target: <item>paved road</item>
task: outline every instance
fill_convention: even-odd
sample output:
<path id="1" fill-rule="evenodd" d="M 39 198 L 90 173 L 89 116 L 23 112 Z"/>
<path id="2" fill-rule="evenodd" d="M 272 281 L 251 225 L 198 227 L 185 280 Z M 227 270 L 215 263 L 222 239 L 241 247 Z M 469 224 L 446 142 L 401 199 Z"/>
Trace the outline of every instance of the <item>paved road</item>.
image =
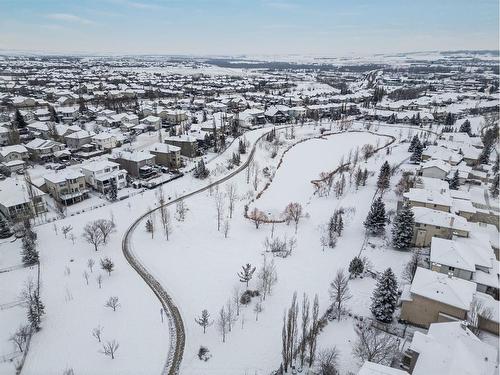
<path id="1" fill-rule="evenodd" d="M 173 375 L 178 374 L 183 355 L 185 344 L 185 332 L 183 320 L 175 303 L 167 292 L 162 286 L 140 262 L 133 252 L 131 240 L 134 231 L 145 217 L 155 211 L 161 208 L 157 207 L 138 217 L 126 231 L 122 241 L 122 250 L 125 257 L 128 262 L 141 277 L 155 294 L 161 303 L 166 314 L 169 323 L 170 343 L 168 355 L 162 373 L 166 375 Z M 169 206 L 174 204 L 179 201 L 201 193 L 209 189 L 230 179 L 247 168 L 250 162 L 253 160 L 257 144 L 267 133 L 267 131 L 259 137 L 254 144 L 246 161 L 231 173 L 199 189 L 186 194 L 168 202 L 163 206 Z"/>

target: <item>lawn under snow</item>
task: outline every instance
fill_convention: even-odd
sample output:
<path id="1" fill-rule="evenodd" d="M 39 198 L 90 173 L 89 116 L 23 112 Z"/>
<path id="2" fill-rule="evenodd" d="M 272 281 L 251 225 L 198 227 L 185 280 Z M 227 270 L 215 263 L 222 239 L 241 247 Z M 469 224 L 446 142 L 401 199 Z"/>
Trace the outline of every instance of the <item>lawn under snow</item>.
<path id="1" fill-rule="evenodd" d="M 259 207 L 280 210 L 291 200 L 301 201 L 310 217 L 301 220 L 296 235 L 293 226 L 276 225 L 274 235 L 297 238 L 297 247 L 290 258 L 274 258 L 278 269 L 278 282 L 272 294 L 263 303 L 263 311 L 256 320 L 252 305 L 244 308 L 224 345 L 215 326 L 209 327 L 205 336 L 193 320 L 206 307 L 213 318 L 231 296 L 234 286 L 242 286 L 235 275 L 245 262 L 260 267 L 264 253 L 263 241 L 270 235 L 271 227 L 265 225 L 257 230 L 243 215 L 243 207 L 255 194 L 252 182 L 247 184 L 245 171 L 218 187 L 223 192 L 229 183 L 234 183 L 240 196 L 235 209 L 227 239 L 217 229 L 213 192 L 207 191 L 185 200 L 189 209 L 185 222 L 172 221 L 174 226 L 169 242 L 161 232 L 159 218 L 155 218 L 157 229 L 153 239 L 142 223 L 132 235 L 133 251 L 171 295 L 180 310 L 186 329 L 186 346 L 181 372 L 191 374 L 267 373 L 280 365 L 282 315 L 295 291 L 308 294 L 311 299 L 319 293 L 321 312 L 328 307 L 328 286 L 338 268 L 345 268 L 362 247 L 364 231 L 362 224 L 375 191 L 375 182 L 380 166 L 387 158 L 393 165 L 407 159 L 406 145 L 392 147 L 392 155 L 380 154 L 369 160 L 366 166 L 374 175 L 369 177 L 367 186 L 355 191 L 352 185 L 342 198 L 313 196 L 310 180 L 318 177 L 320 172 L 332 170 L 349 150 L 367 143 L 386 142 L 387 138 L 365 133 L 331 135 L 324 140 L 309 140 L 294 147 L 286 155 L 270 187 L 255 204 Z M 167 323 L 161 323 L 160 302 L 124 259 L 121 248 L 123 234 L 135 218 L 156 205 L 157 190 L 148 190 L 129 199 L 58 221 L 58 235 L 51 224 L 36 226 L 41 257 L 42 298 L 46 308 L 41 331 L 34 335 L 23 374 L 59 374 L 72 367 L 76 374 L 119 374 L 160 373 L 166 358 L 169 342 Z M 345 231 L 336 248 L 322 250 L 320 243 L 320 226 L 326 223 L 333 210 L 340 206 L 354 208 L 353 214 L 346 218 Z M 81 238 L 82 228 L 90 220 L 114 217 L 118 230 L 97 253 Z M 410 254 L 376 246 L 363 252 L 379 271 L 391 264 L 397 275 Z M 301 139 L 319 135 L 319 127 L 297 127 L 295 140 L 286 140 L 277 157 L 271 160 L 266 142 L 257 148 L 255 159 L 261 170 L 265 165 L 275 169 L 284 149 Z M 31 270 L 23 269 L 0 274 L 1 304 L 15 300 Z M 8 353 L 13 344 L 4 341 L 25 318 L 23 308 L 0 310 L 1 354 Z M 349 304 L 355 314 L 368 314 L 373 279 L 352 281 L 353 298 Z M 165 195 L 172 198 L 194 190 L 209 183 L 186 176 L 163 186 Z M 97 325 L 103 326 L 103 340 L 116 339 L 120 344 L 116 359 L 112 360 L 100 353 L 100 345 L 90 332 Z M 207 165 L 215 174 L 210 179 L 217 179 L 230 172 L 224 169 L 228 158 L 237 147 L 236 141 L 226 152 Z M 99 259 L 108 255 L 115 263 L 115 270 L 110 277 L 104 274 L 102 290 L 97 287 L 96 277 L 100 272 Z M 20 242 L 1 246 L 0 260 L 9 259 L 8 266 L 19 263 Z M 208 346 L 213 357 L 207 362 L 200 361 L 196 355 L 200 345 Z M 345 345 L 345 337 L 335 332 L 320 344 Z M 119 296 L 121 305 L 116 312 L 103 306 L 109 296 Z M 76 240 L 75 244 L 60 233 L 62 225 L 72 225 Z M 341 358 L 341 369 L 352 369 L 352 358 L 343 351 Z M 252 145 L 265 129 L 246 133 L 245 137 Z M 391 191 L 385 198 L 389 207 L 396 208 L 395 196 Z M 398 135 L 401 129 L 384 127 L 379 133 Z M 259 171 L 258 191 L 269 181 Z M 93 274 L 86 268 L 89 257 L 96 260 Z M 82 275 L 85 270 L 90 273 L 89 286 Z M 257 289 L 255 277 L 250 283 L 250 289 Z M 169 212 L 174 216 L 175 206 Z"/>
<path id="2" fill-rule="evenodd" d="M 204 333 L 194 320 L 206 308 L 215 321 L 220 308 L 231 298 L 234 288 L 244 289 L 236 275 L 242 265 L 249 262 L 259 268 L 265 255 L 263 242 L 271 231 L 271 226 L 263 226 L 258 230 L 242 216 L 247 197 L 238 201 L 230 226 L 228 239 L 217 228 L 214 196 L 216 191 L 207 192 L 186 200 L 189 211 L 184 222 L 175 221 L 169 240 L 158 230 L 152 239 L 143 223 L 134 234 L 132 240 L 135 253 L 168 291 L 178 306 L 183 317 L 186 330 L 186 346 L 181 372 L 192 374 L 221 374 L 252 373 L 265 374 L 278 367 L 281 359 L 281 326 L 283 310 L 288 307 L 293 294 L 296 290 L 300 298 L 304 292 L 313 300 L 315 292 L 319 294 L 321 311 L 325 310 L 329 303 L 328 286 L 338 268 L 346 268 L 351 259 L 359 253 L 364 240 L 363 223 L 375 191 L 375 179 L 381 164 L 387 159 L 395 165 L 409 156 L 405 146 L 394 147 L 391 156 L 380 155 L 370 159 L 365 166 L 376 175 L 369 178 L 367 186 L 356 192 L 353 185 L 343 198 L 312 196 L 311 179 L 317 177 L 320 172 L 334 169 L 342 156 L 352 148 L 370 142 L 384 144 L 387 139 L 367 133 L 330 135 L 326 140 L 312 140 L 299 144 L 286 154 L 271 186 L 255 204 L 264 209 L 264 201 L 279 210 L 292 199 L 303 202 L 309 217 L 300 223 L 296 235 L 292 225 L 276 224 L 274 236 L 297 237 L 297 247 L 292 255 L 286 259 L 274 258 L 278 269 L 278 282 L 272 294 L 263 303 L 263 310 L 257 320 L 253 310 L 255 299 L 248 307 L 243 307 L 240 316 L 223 344 L 215 323 Z M 355 213 L 347 218 L 345 231 L 336 248 L 323 251 L 319 241 L 321 225 L 326 223 L 333 210 L 339 206 L 355 208 Z M 352 281 L 353 298 L 349 305 L 356 314 L 369 315 L 370 296 L 376 280 L 365 279 Z M 380 271 L 389 265 L 394 267 L 397 275 L 410 254 L 392 250 L 372 251 L 362 254 L 371 258 L 375 269 Z M 240 196 L 251 197 L 252 184 L 247 184 L 244 173 L 220 185 L 219 191 L 224 192 L 229 182 L 236 185 Z M 208 347 L 213 357 L 207 362 L 200 361 L 196 356 L 200 345 Z M 342 356 L 341 369 L 354 369 L 350 352 Z M 338 337 L 330 338 L 325 342 L 331 345 L 345 345 L 346 339 L 340 332 Z M 264 158 L 260 152 L 258 162 L 261 167 L 278 162 L 274 159 Z M 257 289 L 257 281 L 255 276 L 248 288 Z M 266 180 L 262 178 L 259 189 L 263 187 Z M 173 215 L 176 208 L 172 207 L 169 212 Z M 159 218 L 155 217 L 156 223 L 160 227 Z M 395 199 L 390 205 L 395 208 Z M 301 167 L 310 166 L 312 170 Z"/>

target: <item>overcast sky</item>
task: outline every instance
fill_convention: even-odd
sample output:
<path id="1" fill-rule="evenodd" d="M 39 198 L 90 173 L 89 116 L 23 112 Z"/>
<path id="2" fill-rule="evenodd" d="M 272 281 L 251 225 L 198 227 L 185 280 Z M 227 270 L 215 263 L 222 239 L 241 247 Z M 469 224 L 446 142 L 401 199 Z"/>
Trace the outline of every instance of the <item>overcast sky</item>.
<path id="1" fill-rule="evenodd" d="M 29 50 L 52 52 L 78 52 L 99 53 L 229 55 L 242 54 L 309 54 L 335 56 L 367 55 L 376 53 L 468 49 L 499 49 L 499 0 L 259 0 L 0 0 L 0 49 Z"/>

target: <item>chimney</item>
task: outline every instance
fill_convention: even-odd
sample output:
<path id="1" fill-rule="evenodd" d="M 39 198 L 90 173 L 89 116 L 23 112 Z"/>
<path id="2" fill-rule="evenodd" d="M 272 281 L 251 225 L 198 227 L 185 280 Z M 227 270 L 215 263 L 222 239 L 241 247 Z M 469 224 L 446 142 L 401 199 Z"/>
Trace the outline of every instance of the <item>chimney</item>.
<path id="1" fill-rule="evenodd" d="M 455 218 L 454 216 L 451 216 L 450 221 L 450 228 L 453 228 L 454 224 Z"/>

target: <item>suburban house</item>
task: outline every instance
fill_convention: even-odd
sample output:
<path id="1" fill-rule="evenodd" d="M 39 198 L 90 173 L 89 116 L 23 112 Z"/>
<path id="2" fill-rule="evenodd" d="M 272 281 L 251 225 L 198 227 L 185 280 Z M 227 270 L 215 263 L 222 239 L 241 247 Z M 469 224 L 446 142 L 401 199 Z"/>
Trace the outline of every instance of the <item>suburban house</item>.
<path id="1" fill-rule="evenodd" d="M 96 144 L 96 148 L 99 150 L 110 150 L 116 147 L 117 145 L 117 139 L 115 135 L 109 133 L 103 132 L 97 134 L 92 137 L 92 143 Z"/>
<path id="2" fill-rule="evenodd" d="M 491 295 L 495 300 L 499 300 L 499 264 L 496 258 L 492 247 L 487 243 L 479 242 L 471 239 L 449 240 L 433 238 L 431 246 L 430 260 L 432 270 L 475 282 L 477 291 Z"/>
<path id="3" fill-rule="evenodd" d="M 180 168 L 181 164 L 181 157 L 180 155 L 181 151 L 180 147 L 175 146 L 164 143 L 156 143 L 149 147 L 149 152 L 155 156 L 156 164 L 161 165 L 174 170 Z"/>
<path id="4" fill-rule="evenodd" d="M 448 163 L 453 166 L 461 162 L 463 158 L 459 153 L 442 146 L 436 145 L 429 145 L 423 150 L 422 155 L 422 161 L 435 160 L 440 160 Z"/>
<path id="5" fill-rule="evenodd" d="M 186 111 L 182 110 L 165 110 L 163 111 L 158 113 L 158 116 L 162 118 L 167 123 L 171 125 L 176 125 L 180 124 L 188 119 L 188 115 Z"/>
<path id="6" fill-rule="evenodd" d="M 450 239 L 454 236 L 465 237 L 469 237 L 470 225 L 465 218 L 454 214 L 423 207 L 413 207 L 414 219 L 415 219 L 414 232 L 412 244 L 417 247 L 425 247 L 430 246 L 432 238 L 435 237 Z"/>
<path id="7" fill-rule="evenodd" d="M 102 161 L 97 161 L 82 165 L 81 170 L 85 177 L 86 184 L 93 187 L 97 191 L 103 193 L 107 193 L 113 182 L 113 180 L 118 190 L 126 187 L 127 183 L 126 179 L 127 173 L 126 171 L 121 169 L 119 164 L 109 161 Z"/>
<path id="8" fill-rule="evenodd" d="M 151 177 L 155 174 L 154 170 L 152 168 L 155 164 L 155 156 L 148 152 L 144 151 L 130 152 L 124 151 L 120 151 L 112 154 L 109 158 L 109 160 L 119 164 L 122 168 L 128 172 L 132 177 L 144 179 Z"/>
<path id="9" fill-rule="evenodd" d="M 76 203 L 88 198 L 88 193 L 89 191 L 86 187 L 85 177 L 83 173 L 70 169 L 63 170 L 44 175 L 45 185 L 48 194 L 56 201 L 64 205 L 68 205 Z"/>
<path id="10" fill-rule="evenodd" d="M 6 146 L 0 149 L 0 162 L 12 172 L 19 170 L 24 168 L 25 164 L 25 160 L 29 158 L 28 150 L 22 145 L 14 145 L 10 146 Z"/>
<path id="11" fill-rule="evenodd" d="M 29 153 L 31 158 L 36 159 L 49 159 L 53 157 L 56 152 L 64 150 L 66 148 L 65 144 L 51 140 L 47 140 L 39 138 L 35 138 L 35 139 L 26 144 L 25 146 Z"/>
<path id="12" fill-rule="evenodd" d="M 83 145 L 88 144 L 92 142 L 92 138 L 94 135 L 94 133 L 89 131 L 83 130 L 79 130 L 81 131 L 74 132 L 64 136 L 64 140 L 69 150 L 79 150 Z"/>
<path id="13" fill-rule="evenodd" d="M 421 327 L 429 327 L 431 323 L 459 320 L 465 320 L 470 309 L 473 298 L 476 291 L 476 286 L 473 282 L 429 270 L 424 268 L 418 267 L 411 285 L 405 285 L 400 299 L 402 303 L 400 319 Z"/>
<path id="14" fill-rule="evenodd" d="M 289 107 L 282 105 L 275 105 L 277 106 L 272 106 L 268 108 L 265 112 L 265 116 L 270 122 L 275 123 L 282 123 L 286 122 L 289 118 Z"/>
<path id="15" fill-rule="evenodd" d="M 8 178 L 0 182 L 0 210 L 7 219 L 14 221 L 21 221 L 27 217 L 32 217 L 33 215 L 43 213 L 47 211 L 46 204 L 44 197 L 45 193 L 33 185 L 27 186 L 23 180 L 18 180 L 14 178 Z"/>
<path id="16" fill-rule="evenodd" d="M 167 137 L 164 142 L 167 144 L 175 146 L 180 147 L 181 151 L 181 155 L 186 157 L 193 158 L 197 156 L 198 152 L 198 143 L 195 137 L 184 135 L 179 136 L 175 136 Z"/>
<path id="17" fill-rule="evenodd" d="M 497 348 L 483 342 L 468 328 L 466 322 L 444 322 L 431 324 L 427 333 L 415 332 L 410 347 L 405 353 L 402 362 L 402 368 L 406 369 L 411 375 L 447 374 L 452 375 L 470 375 L 474 374 L 489 375 L 494 375 L 498 373 L 497 362 Z"/>
<path id="18" fill-rule="evenodd" d="M 249 108 L 237 114 L 238 118 L 238 124 L 240 127 L 252 129 L 265 124 L 266 120 L 263 110 L 256 108 Z"/>
<path id="19" fill-rule="evenodd" d="M 140 123 L 144 124 L 147 128 L 149 130 L 157 130 L 161 128 L 161 118 L 156 116 L 150 115 L 141 120 Z"/>
<path id="20" fill-rule="evenodd" d="M 452 200 L 449 195 L 448 190 L 442 191 L 438 191 L 416 188 L 410 188 L 410 190 L 403 194 L 404 200 L 409 203 L 410 207 L 425 207 L 445 212 L 450 212 L 452 204 Z"/>
<path id="21" fill-rule="evenodd" d="M 424 177 L 428 177 L 440 179 L 445 180 L 451 170 L 451 165 L 441 160 L 431 160 L 424 163 L 422 163 L 419 171 L 419 175 Z"/>

